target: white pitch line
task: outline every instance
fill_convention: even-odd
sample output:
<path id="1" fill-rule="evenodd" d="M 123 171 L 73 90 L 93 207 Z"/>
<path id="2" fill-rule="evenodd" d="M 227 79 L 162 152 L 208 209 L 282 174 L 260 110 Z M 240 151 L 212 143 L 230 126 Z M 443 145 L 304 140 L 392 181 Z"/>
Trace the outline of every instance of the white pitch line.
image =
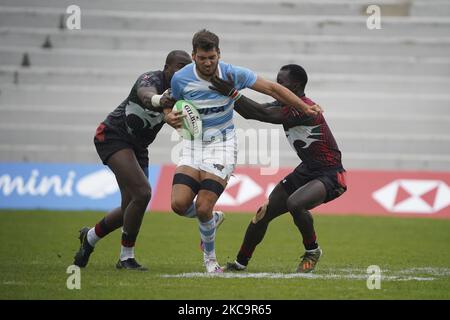
<path id="1" fill-rule="evenodd" d="M 160 276 L 163 278 L 220 278 L 231 279 L 236 278 L 243 279 L 248 278 L 271 279 L 293 279 L 297 278 L 306 279 L 333 280 L 366 280 L 369 275 L 357 274 L 304 274 L 294 273 L 290 274 L 274 273 L 221 273 L 213 274 L 194 272 L 195 273 L 169 274 L 164 274 Z M 381 281 L 432 281 L 436 279 L 434 277 L 394 276 L 389 276 L 381 275 Z"/>
<path id="2" fill-rule="evenodd" d="M 220 278 L 231 279 L 235 278 L 239 279 L 248 278 L 273 279 L 293 279 L 297 278 L 304 279 L 342 280 L 366 280 L 369 276 L 364 268 L 343 268 L 331 269 L 325 270 L 322 269 L 323 274 L 319 273 L 304 274 L 294 273 L 271 273 L 267 272 L 261 273 L 249 273 L 245 272 L 241 273 L 231 273 L 227 272 L 220 274 L 211 274 L 198 272 L 175 274 L 163 274 L 159 277 L 168 278 Z M 381 281 L 432 281 L 444 277 L 450 276 L 450 268 L 418 267 L 411 268 L 398 270 L 381 269 Z"/>

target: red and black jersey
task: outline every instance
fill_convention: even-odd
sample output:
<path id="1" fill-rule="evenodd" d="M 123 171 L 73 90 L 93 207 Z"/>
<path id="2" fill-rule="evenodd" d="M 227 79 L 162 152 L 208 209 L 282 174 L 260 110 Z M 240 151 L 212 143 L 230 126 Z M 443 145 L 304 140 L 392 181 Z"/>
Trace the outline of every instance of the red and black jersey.
<path id="1" fill-rule="evenodd" d="M 342 168 L 341 153 L 326 121 L 322 113 L 315 116 L 308 116 L 293 107 L 287 106 L 282 106 L 282 111 L 285 116 L 285 120 L 283 123 L 284 130 L 289 143 L 296 152 L 304 164 L 308 169 L 313 170 L 333 168 Z M 301 99 L 310 106 L 316 104 L 304 95 Z"/>
<path id="2" fill-rule="evenodd" d="M 150 71 L 141 75 L 134 84 L 128 96 L 115 110 L 111 112 L 103 122 L 107 126 L 119 133 L 128 140 L 143 147 L 146 147 L 153 142 L 164 123 L 164 115 L 162 111 L 150 110 L 144 107 L 137 94 L 138 89 L 142 87 L 152 87 L 156 88 L 158 94 L 161 94 L 169 88 L 162 71 Z M 133 131 L 127 126 L 126 119 L 130 114 L 135 114 L 144 122 L 143 129 L 138 131 Z"/>

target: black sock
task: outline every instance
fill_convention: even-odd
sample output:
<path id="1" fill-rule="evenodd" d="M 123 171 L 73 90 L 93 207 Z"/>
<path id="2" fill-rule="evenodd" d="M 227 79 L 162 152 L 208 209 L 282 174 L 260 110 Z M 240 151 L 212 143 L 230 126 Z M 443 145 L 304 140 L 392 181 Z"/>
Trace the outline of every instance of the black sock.
<path id="1" fill-rule="evenodd" d="M 263 221 L 260 221 L 257 223 L 250 222 L 245 234 L 244 241 L 237 256 L 237 262 L 245 266 L 247 266 L 257 245 L 262 241 L 267 230 L 268 224 Z"/>
<path id="2" fill-rule="evenodd" d="M 311 214 L 308 210 L 300 209 L 291 210 L 291 214 L 294 220 L 294 222 L 301 234 L 303 239 L 303 244 L 306 250 L 313 250 L 318 247 L 317 238 L 315 233 L 314 224 L 313 218 Z"/>
<path id="3" fill-rule="evenodd" d="M 317 238 L 315 232 L 312 233 L 314 234 L 310 237 L 312 238 L 305 239 L 304 237 L 303 242 L 303 244 L 305 248 L 305 250 L 313 250 L 318 248 Z"/>

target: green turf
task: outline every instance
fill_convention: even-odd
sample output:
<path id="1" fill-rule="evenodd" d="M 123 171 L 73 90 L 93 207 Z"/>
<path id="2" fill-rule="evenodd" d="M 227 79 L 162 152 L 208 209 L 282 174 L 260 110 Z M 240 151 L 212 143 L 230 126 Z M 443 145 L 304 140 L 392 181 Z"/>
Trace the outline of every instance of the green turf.
<path id="1" fill-rule="evenodd" d="M 82 225 L 92 225 L 102 217 L 104 213 L 90 212 L 0 211 L 0 299 L 450 299 L 450 220 L 415 219 L 345 216 L 316 216 L 316 229 L 324 255 L 319 264 L 316 274 L 318 278 L 271 279 L 267 278 L 170 278 L 161 276 L 203 272 L 202 255 L 198 247 L 198 228 L 195 220 L 178 217 L 174 214 L 151 213 L 146 216 L 138 240 L 137 259 L 151 270 L 145 273 L 114 270 L 114 265 L 118 258 L 120 235 L 117 231 L 99 243 L 87 268 L 81 271 L 81 290 L 69 290 L 66 286 L 66 268 L 72 264 L 74 254 L 78 247 L 77 232 Z M 298 233 L 289 214 L 274 221 L 270 226 L 265 239 L 255 252 L 247 273 L 292 273 L 296 267 L 302 252 Z M 217 235 L 217 254 L 221 264 L 234 258 L 251 215 L 243 214 L 228 214 Z M 365 278 L 349 279 L 344 276 L 353 275 L 365 276 L 368 265 L 380 265 L 383 275 L 397 277 L 390 281 L 382 279 L 380 290 L 368 290 Z M 424 278 L 428 281 L 411 280 L 407 277 Z M 326 278 L 333 274 L 338 278 Z"/>

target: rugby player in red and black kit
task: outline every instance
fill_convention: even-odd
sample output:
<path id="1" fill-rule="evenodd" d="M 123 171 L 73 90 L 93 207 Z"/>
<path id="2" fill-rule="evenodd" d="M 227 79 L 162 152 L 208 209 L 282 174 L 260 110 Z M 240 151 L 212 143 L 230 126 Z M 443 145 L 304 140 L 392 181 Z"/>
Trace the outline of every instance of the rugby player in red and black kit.
<path id="1" fill-rule="evenodd" d="M 345 172 L 341 162 L 341 153 L 331 132 L 322 114 L 307 116 L 291 106 L 283 106 L 277 101 L 266 104 L 260 104 L 242 95 L 235 103 L 235 110 L 245 118 L 276 124 L 282 124 L 288 141 L 296 152 L 302 162 L 295 170 L 278 183 L 270 194 L 268 201 L 261 206 L 247 228 L 244 239 L 235 261 L 227 264 L 227 270 L 238 271 L 246 269 L 256 247 L 263 239 L 269 223 L 275 218 L 289 211 L 303 238 L 303 244 L 306 250 L 297 268 L 297 272 L 306 273 L 314 270 L 322 252 L 318 244 L 313 222 L 313 218 L 309 210 L 319 205 L 330 201 L 338 197 L 346 191 Z M 305 71 L 300 65 L 290 64 L 282 67 L 277 76 L 277 82 L 286 87 L 302 99 L 306 104 L 315 105 L 313 101 L 306 97 L 304 92 L 308 77 Z M 229 82 L 215 78 L 211 81 L 216 90 L 225 95 L 239 95 Z"/>
<path id="2" fill-rule="evenodd" d="M 109 167 L 115 175 L 121 194 L 121 206 L 113 210 L 108 214 L 92 228 L 85 227 L 81 229 L 79 238 L 81 242 L 80 248 L 74 259 L 74 264 L 80 267 L 86 266 L 96 243 L 102 238 L 122 226 L 121 248 L 120 257 L 116 265 L 117 269 L 124 269 L 147 270 L 136 261 L 134 254 L 134 247 L 144 214 L 151 197 L 151 188 L 148 181 L 148 169 L 149 161 L 147 148 L 151 144 L 165 122 L 175 128 L 181 127 L 182 114 L 171 111 L 174 101 L 167 95 L 163 94 L 170 86 L 171 79 L 174 73 L 191 62 L 191 57 L 186 51 L 176 50 L 168 54 L 163 71 L 152 71 L 142 74 L 134 84 L 128 97 L 123 103 L 107 116 L 97 129 L 94 140 L 97 151 L 103 163 Z"/>

